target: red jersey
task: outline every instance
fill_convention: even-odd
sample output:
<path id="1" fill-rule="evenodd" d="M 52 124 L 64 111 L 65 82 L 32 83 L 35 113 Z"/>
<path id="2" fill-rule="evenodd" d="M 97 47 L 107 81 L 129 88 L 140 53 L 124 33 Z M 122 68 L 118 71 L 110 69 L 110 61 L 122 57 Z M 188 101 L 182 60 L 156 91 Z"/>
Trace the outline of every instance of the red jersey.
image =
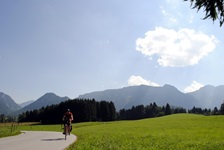
<path id="1" fill-rule="evenodd" d="M 64 118 L 68 120 L 70 120 L 70 122 L 73 121 L 73 114 L 71 112 L 67 112 L 64 114 Z"/>

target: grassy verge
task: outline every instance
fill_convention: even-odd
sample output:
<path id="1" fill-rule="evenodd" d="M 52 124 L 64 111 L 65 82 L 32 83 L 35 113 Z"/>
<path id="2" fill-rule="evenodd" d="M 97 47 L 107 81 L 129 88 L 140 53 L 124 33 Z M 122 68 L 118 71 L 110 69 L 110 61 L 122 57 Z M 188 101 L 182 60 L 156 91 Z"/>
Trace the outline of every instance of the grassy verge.
<path id="1" fill-rule="evenodd" d="M 33 124 L 34 123 L 19 123 L 21 124 L 15 123 L 0 123 L 0 138 L 10 136 L 16 135 L 20 134 L 20 131 L 19 126 L 25 126 Z"/>

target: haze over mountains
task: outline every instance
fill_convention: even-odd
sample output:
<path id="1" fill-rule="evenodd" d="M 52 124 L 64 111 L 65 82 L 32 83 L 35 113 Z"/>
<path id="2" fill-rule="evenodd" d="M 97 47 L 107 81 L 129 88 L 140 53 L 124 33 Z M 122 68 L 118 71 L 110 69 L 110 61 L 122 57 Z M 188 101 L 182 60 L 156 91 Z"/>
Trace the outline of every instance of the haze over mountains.
<path id="1" fill-rule="evenodd" d="M 219 108 L 224 101 L 224 85 L 216 86 L 217 87 L 210 85 L 206 85 L 198 90 L 187 94 L 192 96 L 198 100 L 199 104 L 198 106 L 205 108 L 212 108 L 217 107 Z"/>
<path id="2" fill-rule="evenodd" d="M 29 101 L 24 102 L 20 104 L 19 104 L 22 108 L 34 102 L 36 100 L 31 100 Z"/>
<path id="3" fill-rule="evenodd" d="M 209 108 L 213 109 L 215 107 L 219 108 L 223 102 L 224 98 L 224 84 L 216 87 L 209 85 L 205 86 L 194 92 L 188 93 L 183 93 L 175 87 L 171 85 L 165 85 L 161 87 L 155 87 L 143 85 L 138 86 L 134 86 L 126 87 L 118 89 L 109 89 L 104 91 L 100 91 L 88 93 L 79 96 L 78 98 L 83 99 L 83 98 L 88 99 L 94 99 L 98 101 L 104 100 L 109 101 L 113 101 L 115 105 L 117 111 L 124 108 L 130 108 L 133 106 L 144 104 L 142 105 L 148 105 L 151 103 L 156 102 L 157 105 L 164 106 L 168 103 L 173 106 L 187 108 L 185 109 L 190 109 L 194 107 Z M 27 102 L 31 103 L 22 108 L 20 105 L 16 104 L 14 100 L 9 96 L 1 92 L 0 93 L 0 114 L 12 114 L 17 115 L 23 112 L 35 109 L 38 109 L 44 106 L 55 104 L 58 104 L 63 101 L 70 99 L 69 97 L 60 97 L 53 93 L 47 93 L 39 98 L 33 102 Z"/>
<path id="4" fill-rule="evenodd" d="M 184 94 L 175 87 L 170 85 L 165 85 L 162 87 L 155 87 L 143 85 L 139 85 L 141 86 L 134 86 L 126 87 L 119 89 L 114 89 L 96 92 L 89 93 L 81 95 L 77 98 L 94 98 L 97 100 L 109 100 L 114 102 L 117 109 L 118 110 L 124 108 L 131 108 L 134 104 L 134 106 L 142 104 L 144 105 L 148 105 L 151 103 L 156 102 L 157 105 L 164 106 L 168 103 L 173 106 L 187 108 L 185 109 L 190 109 L 194 107 L 209 108 L 213 109 L 214 107 L 218 107 L 218 109 L 223 102 L 224 98 L 224 85 L 215 87 L 209 85 L 205 86 L 194 92 Z"/>

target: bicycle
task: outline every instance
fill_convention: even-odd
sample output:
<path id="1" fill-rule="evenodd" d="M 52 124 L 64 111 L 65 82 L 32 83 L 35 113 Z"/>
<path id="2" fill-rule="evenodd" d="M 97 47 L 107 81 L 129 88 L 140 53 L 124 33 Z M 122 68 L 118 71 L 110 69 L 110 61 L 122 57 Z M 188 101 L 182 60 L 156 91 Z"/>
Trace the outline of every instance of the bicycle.
<path id="1" fill-rule="evenodd" d="M 70 135 L 70 125 L 69 127 L 66 123 L 64 129 L 65 137 L 65 141 L 67 139 L 67 135 Z"/>
<path id="2" fill-rule="evenodd" d="M 69 123 L 67 120 L 65 124 L 64 122 L 64 132 L 63 132 L 65 136 L 65 141 L 67 139 L 67 135 L 70 135 L 71 127 L 70 123 Z"/>

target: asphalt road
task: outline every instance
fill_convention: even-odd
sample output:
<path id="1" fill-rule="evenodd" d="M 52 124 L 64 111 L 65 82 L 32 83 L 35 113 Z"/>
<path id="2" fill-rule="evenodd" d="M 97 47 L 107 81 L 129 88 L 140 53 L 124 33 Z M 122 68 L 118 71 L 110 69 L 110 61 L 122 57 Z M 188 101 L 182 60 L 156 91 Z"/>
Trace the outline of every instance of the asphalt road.
<path id="1" fill-rule="evenodd" d="M 67 137 L 67 140 L 65 140 L 64 135 L 60 132 L 32 131 L 22 131 L 22 134 L 15 136 L 0 138 L 0 150 L 63 150 L 71 144 L 75 142 L 77 138 L 76 136 L 72 134 Z"/>

